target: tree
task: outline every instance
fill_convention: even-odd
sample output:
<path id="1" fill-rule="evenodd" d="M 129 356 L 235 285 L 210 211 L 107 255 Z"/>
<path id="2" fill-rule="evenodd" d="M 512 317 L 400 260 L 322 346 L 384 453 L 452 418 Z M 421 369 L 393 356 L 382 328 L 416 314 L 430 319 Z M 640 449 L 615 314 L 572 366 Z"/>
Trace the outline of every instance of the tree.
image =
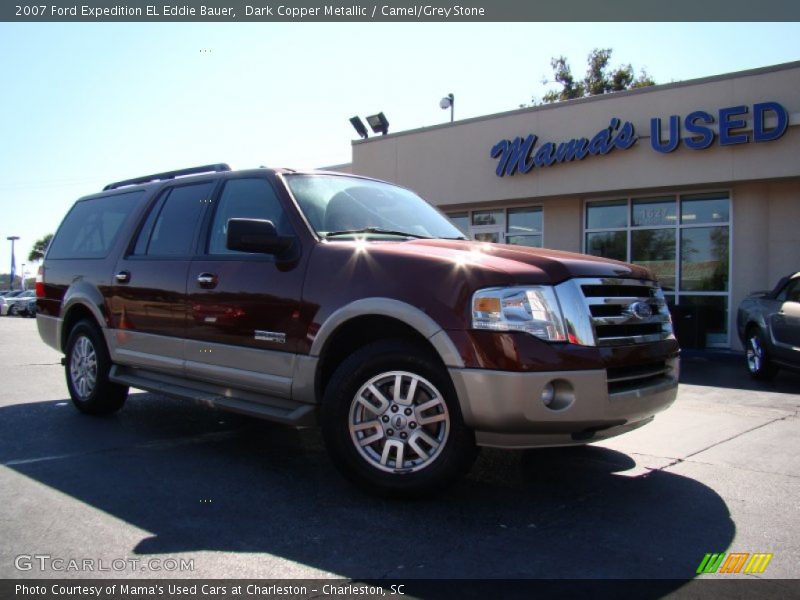
<path id="1" fill-rule="evenodd" d="M 584 84 L 580 82 L 576 83 L 566 59 L 563 55 L 559 57 L 551 59 L 551 66 L 553 70 L 555 81 L 562 85 L 562 89 L 560 92 L 552 91 L 547 92 L 542 100 L 545 103 L 552 103 L 563 100 L 567 100 L 584 96 L 585 92 Z"/>
<path id="2" fill-rule="evenodd" d="M 42 260 L 53 237 L 52 232 L 40 239 L 35 241 L 33 246 L 28 256 L 28 261 L 33 262 Z"/>
<path id="3" fill-rule="evenodd" d="M 541 103 L 551 103 L 583 97 L 603 94 L 655 85 L 655 81 L 643 69 L 637 77 L 631 64 L 622 65 L 610 71 L 608 67 L 613 50 L 608 48 L 605 49 L 594 49 L 587 58 L 587 70 L 584 79 L 576 82 L 566 58 L 562 56 L 550 60 L 554 75 L 554 81 L 561 85 L 561 89 L 548 91 L 541 99 Z M 532 103 L 537 104 L 536 97 Z"/>

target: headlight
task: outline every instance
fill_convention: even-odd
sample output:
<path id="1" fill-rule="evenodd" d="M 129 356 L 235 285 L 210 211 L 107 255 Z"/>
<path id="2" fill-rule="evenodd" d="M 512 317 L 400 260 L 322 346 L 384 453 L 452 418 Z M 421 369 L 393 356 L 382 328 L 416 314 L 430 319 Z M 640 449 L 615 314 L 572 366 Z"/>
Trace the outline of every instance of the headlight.
<path id="1" fill-rule="evenodd" d="M 566 341 L 565 328 L 560 308 L 552 286 L 488 288 L 477 291 L 472 297 L 472 328 L 500 331 L 523 331 L 548 341 Z"/>

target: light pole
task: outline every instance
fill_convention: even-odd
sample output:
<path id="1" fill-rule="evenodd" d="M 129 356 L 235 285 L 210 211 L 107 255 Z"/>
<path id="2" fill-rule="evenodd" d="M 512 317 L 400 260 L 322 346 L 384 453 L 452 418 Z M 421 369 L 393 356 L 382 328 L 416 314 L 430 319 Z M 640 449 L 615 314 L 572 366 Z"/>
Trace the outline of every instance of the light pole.
<path id="1" fill-rule="evenodd" d="M 11 241 L 11 263 L 10 280 L 10 284 L 9 288 L 13 290 L 14 280 L 16 273 L 15 258 L 14 249 L 15 245 L 15 241 L 20 239 L 19 236 L 8 236 L 7 240 Z"/>
<path id="2" fill-rule="evenodd" d="M 451 124 L 454 120 L 454 95 L 455 94 L 451 93 L 444 97 L 440 101 L 440 108 L 444 110 L 450 107 Z"/>
<path id="3" fill-rule="evenodd" d="M 26 268 L 26 263 L 22 263 L 21 266 L 21 289 L 24 291 L 26 288 L 26 284 L 25 279 L 26 275 L 25 266 Z"/>

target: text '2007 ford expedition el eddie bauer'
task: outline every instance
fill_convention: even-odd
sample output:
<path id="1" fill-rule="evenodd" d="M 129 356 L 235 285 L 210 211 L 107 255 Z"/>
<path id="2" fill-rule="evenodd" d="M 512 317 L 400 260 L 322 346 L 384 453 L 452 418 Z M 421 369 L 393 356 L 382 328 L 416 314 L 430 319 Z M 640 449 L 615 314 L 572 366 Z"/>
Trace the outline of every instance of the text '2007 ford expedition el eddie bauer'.
<path id="1" fill-rule="evenodd" d="M 224 408 L 296 426 L 319 423 L 332 458 L 345 475 L 371 489 L 387 493 L 418 494 L 442 486 L 468 470 L 479 446 L 514 448 L 585 444 L 638 428 L 676 399 L 679 352 L 662 292 L 646 268 L 573 253 L 468 241 L 444 216 L 411 191 L 377 180 L 333 173 L 261 169 L 236 172 L 221 164 L 121 181 L 76 202 L 55 234 L 37 281 L 38 325 L 42 339 L 64 353 L 67 385 L 76 408 L 94 415 L 121 409 L 130 386 L 181 398 L 202 400 Z"/>

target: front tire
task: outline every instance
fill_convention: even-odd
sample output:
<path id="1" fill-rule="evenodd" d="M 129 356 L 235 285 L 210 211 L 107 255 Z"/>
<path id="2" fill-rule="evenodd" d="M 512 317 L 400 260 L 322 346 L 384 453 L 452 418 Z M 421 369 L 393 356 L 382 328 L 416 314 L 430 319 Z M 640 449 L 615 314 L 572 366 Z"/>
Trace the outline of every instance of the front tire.
<path id="1" fill-rule="evenodd" d="M 355 352 L 336 369 L 325 390 L 321 417 L 323 436 L 333 461 L 346 477 L 367 490 L 384 495 L 408 497 L 425 495 L 443 488 L 467 472 L 477 455 L 474 434 L 463 422 L 454 387 L 446 371 L 436 358 L 419 346 L 399 340 L 373 342 Z"/>
<path id="2" fill-rule="evenodd" d="M 99 330 L 93 323 L 84 320 L 77 323 L 70 333 L 67 341 L 66 350 L 65 372 L 68 389 L 72 400 L 77 409 L 84 413 L 94 415 L 105 415 L 118 411 L 123 405 L 128 393 L 128 387 L 114 383 L 108 380 L 111 363 L 105 343 Z"/>
<path id="3" fill-rule="evenodd" d="M 746 342 L 746 361 L 748 370 L 752 378 L 759 380 L 769 380 L 774 378 L 778 372 L 778 368 L 771 362 L 762 331 L 757 327 L 752 327 L 748 330 Z"/>

